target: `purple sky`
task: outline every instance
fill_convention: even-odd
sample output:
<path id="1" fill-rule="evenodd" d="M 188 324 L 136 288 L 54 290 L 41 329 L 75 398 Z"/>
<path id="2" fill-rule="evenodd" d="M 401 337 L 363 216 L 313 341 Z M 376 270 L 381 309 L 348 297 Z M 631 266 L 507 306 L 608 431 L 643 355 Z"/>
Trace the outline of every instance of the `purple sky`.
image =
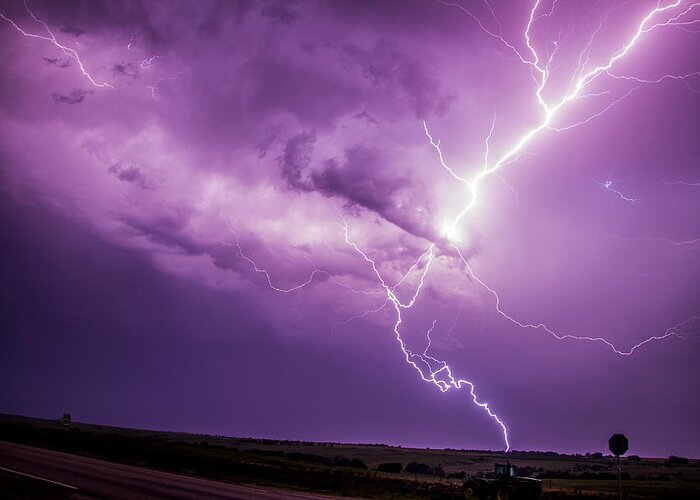
<path id="1" fill-rule="evenodd" d="M 128 2 L 0 1 L 0 214 L 1 256 L 0 411 L 53 418 L 68 411 L 78 420 L 128 426 L 291 439 L 374 442 L 417 446 L 504 449 L 503 422 L 512 448 L 571 452 L 604 451 L 610 433 L 625 432 L 633 454 L 700 456 L 700 286 L 700 139 L 700 5 L 689 1 L 582 2 L 542 0 L 532 15 L 533 2 L 348 1 Z"/>

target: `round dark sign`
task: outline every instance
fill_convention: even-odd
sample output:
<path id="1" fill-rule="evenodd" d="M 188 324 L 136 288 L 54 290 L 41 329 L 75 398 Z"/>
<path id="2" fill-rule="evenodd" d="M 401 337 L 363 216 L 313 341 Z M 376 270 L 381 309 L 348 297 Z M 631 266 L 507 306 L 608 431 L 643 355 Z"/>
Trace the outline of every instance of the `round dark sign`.
<path id="1" fill-rule="evenodd" d="M 622 434 L 614 434 L 609 440 L 609 449 L 614 455 L 619 456 L 623 455 L 628 449 L 628 439 Z"/>

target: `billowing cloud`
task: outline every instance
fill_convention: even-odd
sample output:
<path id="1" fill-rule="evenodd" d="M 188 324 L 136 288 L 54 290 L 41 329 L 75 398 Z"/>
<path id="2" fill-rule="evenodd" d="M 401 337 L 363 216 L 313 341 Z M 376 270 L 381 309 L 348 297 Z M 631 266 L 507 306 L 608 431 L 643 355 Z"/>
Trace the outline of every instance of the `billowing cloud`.
<path id="1" fill-rule="evenodd" d="M 67 68 L 71 66 L 71 64 L 70 59 L 54 58 L 42 57 L 42 58 L 46 63 L 48 65 L 52 65 L 61 68 Z"/>
<path id="2" fill-rule="evenodd" d="M 84 89 L 73 89 L 70 93 L 65 95 L 57 93 L 53 93 L 52 97 L 56 103 L 67 104 L 80 104 L 85 100 L 87 96 L 94 93 L 93 91 Z"/>
<path id="3" fill-rule="evenodd" d="M 380 379 L 366 381 L 394 387 L 395 373 L 415 377 L 394 337 L 397 309 L 403 313 L 400 329 L 411 352 L 424 353 L 431 326 L 430 353 L 449 362 L 456 375 L 473 377 L 481 396 L 513 427 L 513 446 L 584 450 L 591 437 L 568 432 L 594 425 L 596 435 L 607 433 L 610 401 L 623 408 L 615 425 L 627 424 L 650 441 L 649 450 L 698 449 L 698 432 L 667 445 L 657 435 L 666 410 L 655 408 L 653 423 L 633 416 L 669 392 L 662 382 L 672 366 L 681 381 L 666 407 L 689 428 L 698 418 L 697 404 L 685 402 L 699 371 L 682 357 L 698 354 L 675 337 L 647 345 L 621 362 L 605 343 L 559 340 L 541 328 L 517 326 L 546 324 L 563 335 L 604 337 L 624 349 L 698 314 L 698 198 L 697 68 L 691 52 L 697 36 L 680 29 L 650 30 L 609 73 L 603 73 L 547 123 L 538 96 L 538 71 L 522 31 L 529 18 L 528 5 L 509 2 L 457 6 L 425 1 L 181 1 L 143 2 L 28 2 L 64 47 L 20 33 L 47 33 L 19 2 L 0 9 L 17 27 L 0 18 L 3 53 L 0 74 L 0 151 L 3 186 L 20 203 L 30 202 L 62 215 L 116 251 L 137 255 L 165 280 L 176 277 L 201 296 L 232 297 L 247 326 L 264 317 L 262 331 L 352 353 Z M 580 62 L 590 69 L 620 48 L 649 2 L 619 5 L 603 1 L 590 8 L 548 3 L 554 14 L 535 17 L 531 48 L 550 64 L 551 78 L 539 96 L 552 104 L 566 92 Z M 485 446 L 499 447 L 501 432 L 484 412 L 459 399 L 450 414 L 451 429 L 462 447 L 466 428 L 479 427 Z M 426 410 L 396 436 L 396 443 L 424 431 L 426 418 L 440 415 L 448 393 Z M 607 376 L 645 381 L 621 403 Z M 609 180 L 621 190 L 639 203 L 630 203 L 604 187 Z M 571 397 L 572 386 L 592 392 L 587 403 Z M 404 395 L 409 403 L 419 389 L 407 382 Z M 330 380 L 309 368 L 308 380 Z M 478 195 L 464 181 L 479 178 Z"/>

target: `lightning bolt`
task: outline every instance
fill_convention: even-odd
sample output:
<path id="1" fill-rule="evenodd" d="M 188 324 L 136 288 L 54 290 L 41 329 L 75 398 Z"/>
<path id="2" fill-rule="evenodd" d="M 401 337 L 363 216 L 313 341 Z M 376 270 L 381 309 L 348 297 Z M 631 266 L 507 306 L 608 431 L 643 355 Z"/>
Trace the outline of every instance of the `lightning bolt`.
<path id="1" fill-rule="evenodd" d="M 537 0 L 532 9 L 523 35 L 532 58 L 527 59 L 511 44 L 502 37 L 487 29 L 474 15 L 458 4 L 441 2 L 459 8 L 474 18 L 485 33 L 499 40 L 515 53 L 520 61 L 532 69 L 533 77 L 538 84 L 535 93 L 536 99 L 544 113 L 540 123 L 535 127 L 527 131 L 492 165 L 488 165 L 470 179 L 460 176 L 446 164 L 438 141 L 433 140 L 424 121 L 424 130 L 430 142 L 438 151 L 441 164 L 453 177 L 465 185 L 470 195 L 470 202 L 445 229 L 445 235 L 454 234 L 462 218 L 478 204 L 479 186 L 485 179 L 516 159 L 526 145 L 536 136 L 546 130 L 566 130 L 587 123 L 591 119 L 604 113 L 609 107 L 586 120 L 568 127 L 558 129 L 551 126 L 554 119 L 567 104 L 582 97 L 582 91 L 601 75 L 608 74 L 615 63 L 626 56 L 637 43 L 642 35 L 662 26 L 673 25 L 675 17 L 663 22 L 650 23 L 661 13 L 674 9 L 681 4 L 681 0 L 677 0 L 664 6 L 658 6 L 650 11 L 639 24 L 635 33 L 623 47 L 610 57 L 606 63 L 584 72 L 583 63 L 579 63 L 579 75 L 572 84 L 570 90 L 556 103 L 550 106 L 541 95 L 551 74 L 549 68 L 556 50 L 551 54 L 544 66 L 532 42 L 530 32 L 536 19 L 536 13 L 541 2 Z M 677 76 L 680 80 L 694 74 L 683 76 Z M 690 7 L 700 5 L 699 1 Z"/>
<path id="2" fill-rule="evenodd" d="M 560 45 L 555 42 L 554 49 L 544 61 L 538 54 L 530 34 L 534 22 L 553 14 L 557 1 L 553 2 L 548 12 L 537 16 L 540 0 L 536 0 L 525 27 L 524 37 L 529 56 L 525 56 L 501 34 L 488 29 L 479 18 L 459 4 L 443 1 L 439 3 L 458 8 L 470 16 L 487 35 L 497 40 L 516 56 L 519 61 L 530 68 L 532 77 L 536 84 L 534 95 L 543 113 L 539 124 L 523 133 L 495 162 L 491 162 L 490 142 L 495 130 L 496 119 L 494 115 L 486 137 L 483 165 L 473 176 L 463 175 L 447 163 L 440 146 L 440 141 L 430 133 L 427 123 L 423 122 L 424 133 L 437 153 L 440 164 L 454 180 L 464 185 L 469 195 L 469 201 L 442 230 L 442 234 L 451 245 L 470 277 L 493 296 L 497 313 L 519 328 L 545 331 L 557 340 L 585 341 L 603 344 L 617 355 L 626 357 L 647 344 L 672 337 L 685 338 L 700 316 L 694 316 L 669 328 L 661 334 L 652 336 L 626 349 L 619 348 L 605 338 L 558 333 L 543 323 L 528 323 L 518 320 L 504 311 L 501 306 L 501 298 L 495 290 L 478 277 L 459 247 L 459 226 L 466 215 L 480 203 L 480 186 L 490 176 L 497 175 L 502 168 L 516 161 L 523 155 L 525 146 L 536 136 L 546 130 L 560 132 L 583 125 L 602 115 L 640 86 L 672 79 L 683 81 L 698 74 L 668 75 L 652 80 L 612 74 L 611 68 L 631 51 L 643 35 L 663 26 L 676 26 L 687 21 L 679 21 L 700 3 L 694 3 L 682 13 L 663 21 L 656 21 L 658 16 L 679 6 L 680 0 L 664 5 L 659 4 L 644 16 L 631 38 L 604 63 L 586 71 L 591 44 L 604 22 L 600 22 L 591 39 L 579 57 L 577 69 L 566 93 L 554 104 L 548 103 L 542 95 L 550 76 L 550 67 Z M 462 378 L 456 378 L 447 362 L 428 354 L 432 344 L 431 336 L 436 325 L 436 320 L 426 333 L 427 346 L 421 353 L 410 350 L 402 336 L 403 312 L 411 308 L 418 299 L 436 253 L 436 243 L 432 242 L 396 284 L 390 285 L 382 275 L 376 262 L 350 238 L 350 231 L 344 215 L 336 208 L 341 218 L 345 243 L 369 266 L 386 296 L 386 300 L 378 307 L 370 309 L 335 326 L 376 313 L 391 305 L 395 313 L 393 332 L 408 365 L 415 369 L 423 381 L 434 385 L 442 392 L 467 388 L 473 403 L 482 409 L 501 429 L 506 451 L 510 449 L 508 430 L 504 422 L 490 407 L 488 403 L 479 400 L 473 382 Z M 603 75 L 616 79 L 634 80 L 637 86 L 587 118 L 571 125 L 557 127 L 553 125 L 554 118 L 571 102 L 585 98 L 605 95 L 609 92 L 583 93 L 589 85 Z M 309 284 L 320 270 L 315 269 L 306 282 L 292 288 L 284 289 L 274 286 L 267 271 L 258 267 L 253 260 L 245 256 L 236 237 L 240 254 L 253 265 L 255 270 L 265 275 L 271 288 L 284 293 L 295 291 Z M 396 289 L 417 269 L 419 281 L 409 299 L 401 301 Z M 611 180 L 601 184 L 626 201 L 635 201 L 614 188 Z"/>
<path id="3" fill-rule="evenodd" d="M 676 246 L 691 246 L 700 243 L 700 238 L 696 238 L 687 240 L 676 240 L 668 238 L 654 237 L 638 237 L 630 238 L 614 237 L 617 239 L 623 241 L 642 241 L 661 242 L 670 244 Z"/>
<path id="4" fill-rule="evenodd" d="M 672 182 L 667 182 L 664 184 L 669 185 L 682 185 L 690 187 L 700 187 L 700 182 L 677 181 L 670 181 Z"/>
<path id="5" fill-rule="evenodd" d="M 26 37 L 44 40 L 49 42 L 61 50 L 69 58 L 76 62 L 81 72 L 90 82 L 93 86 L 101 88 L 115 88 L 107 82 L 98 83 L 90 74 L 85 67 L 77 51 L 60 43 L 51 30 L 47 23 L 37 18 L 30 8 L 25 0 L 24 5 L 27 12 L 35 22 L 43 26 L 48 35 L 37 34 L 28 32 L 23 29 L 14 21 L 0 11 L 0 17 L 7 22 L 21 34 Z"/>
<path id="6" fill-rule="evenodd" d="M 238 234 L 226 220 L 225 223 L 233 236 L 238 255 L 250 264 L 255 272 L 264 276 L 269 288 L 274 291 L 287 294 L 298 291 L 312 284 L 318 275 L 324 276 L 336 285 L 345 288 L 353 293 L 370 296 L 381 294 L 381 291 L 361 290 L 337 279 L 335 275 L 326 270 L 318 268 L 310 259 L 308 260 L 313 269 L 306 280 L 296 285 L 286 288 L 280 287 L 274 284 L 272 277 L 267 270 L 259 266 L 257 262 L 246 253 L 242 248 Z"/>
<path id="7" fill-rule="evenodd" d="M 485 288 L 495 297 L 497 311 L 504 317 L 520 327 L 542 329 L 559 339 L 571 339 L 603 342 L 619 355 L 629 355 L 635 350 L 653 340 L 659 340 L 678 335 L 679 324 L 659 336 L 654 336 L 634 346 L 629 351 L 621 350 L 603 338 L 571 335 L 559 335 L 544 324 L 535 325 L 521 322 L 506 314 L 500 307 L 500 298 L 495 290 L 478 278 L 457 245 L 458 226 L 461 220 L 476 206 L 479 200 L 479 186 L 484 180 L 516 159 L 526 145 L 533 137 L 546 130 L 562 131 L 581 125 L 602 114 L 617 102 L 625 97 L 636 88 L 616 100 L 602 111 L 582 121 L 564 128 L 555 128 L 551 124 L 555 117 L 568 103 L 584 97 L 582 93 L 587 86 L 601 75 L 612 75 L 611 68 L 631 51 L 643 35 L 657 28 L 674 25 L 685 15 L 700 4 L 699 2 L 694 3 L 679 14 L 664 21 L 655 21 L 658 15 L 664 12 L 673 10 L 681 4 L 681 0 L 677 0 L 663 6 L 659 4 L 642 19 L 633 35 L 623 47 L 612 55 L 606 62 L 588 71 L 584 70 L 583 54 L 589 50 L 593 38 L 603 24 L 601 23 L 579 58 L 578 77 L 574 79 L 568 92 L 552 106 L 541 96 L 550 75 L 549 69 L 556 47 L 544 65 L 533 44 L 530 33 L 541 2 L 536 0 L 529 16 L 524 33 L 525 43 L 531 56 L 526 58 L 504 39 L 485 28 L 482 23 L 478 21 L 479 26 L 490 36 L 495 37 L 517 54 L 520 60 L 531 68 L 537 83 L 535 97 L 543 111 L 543 116 L 539 124 L 522 134 L 508 150 L 494 164 L 488 165 L 489 142 L 492 136 L 495 120 L 493 121 L 485 142 L 485 164 L 483 169 L 479 171 L 471 178 L 463 177 L 447 164 L 440 147 L 440 142 L 431 135 L 425 122 L 423 122 L 424 131 L 431 145 L 436 149 L 441 166 L 454 178 L 465 185 L 470 195 L 469 202 L 446 227 L 443 234 L 451 243 L 473 279 Z M 638 83 L 657 83 L 666 79 L 685 79 L 699 74 L 695 72 L 687 75 L 667 75 L 655 80 L 644 80 L 631 77 L 613 77 L 634 79 Z M 607 180 L 601 185 L 625 201 L 634 202 L 639 200 L 627 196 L 613 187 L 613 181 Z M 475 16 L 458 4 L 440 2 L 458 7 L 474 18 Z M 555 6 L 552 5 L 550 13 L 544 15 L 550 15 Z"/>
<path id="8" fill-rule="evenodd" d="M 542 96 L 550 74 L 550 67 L 559 45 L 555 42 L 555 48 L 544 63 L 534 46 L 530 34 L 534 21 L 552 15 L 557 2 L 552 3 L 549 13 L 536 17 L 541 1 L 536 0 L 530 14 L 524 33 L 525 44 L 531 56 L 525 57 L 501 35 L 487 29 L 477 17 L 459 4 L 442 1 L 440 3 L 458 8 L 467 13 L 487 35 L 498 40 L 515 54 L 520 61 L 530 67 L 532 76 L 536 83 L 535 97 L 543 112 L 542 119 L 538 125 L 525 132 L 493 163 L 489 165 L 489 143 L 495 128 L 495 115 L 485 142 L 484 167 L 469 179 L 448 165 L 440 147 L 440 141 L 432 136 L 424 120 L 423 127 L 426 137 L 437 152 L 440 165 L 457 181 L 463 184 L 469 194 L 469 202 L 443 230 L 443 234 L 452 245 L 471 277 L 494 297 L 497 311 L 502 317 L 521 328 L 543 330 L 558 340 L 574 340 L 603 343 L 619 356 L 629 356 L 642 346 L 671 337 L 682 338 L 688 328 L 694 324 L 700 317 L 695 316 L 669 328 L 663 334 L 652 336 L 636 344 L 627 350 L 622 350 L 603 337 L 582 336 L 567 334 L 559 334 L 543 323 L 534 324 L 522 322 L 503 311 L 499 294 L 477 276 L 457 244 L 459 237 L 458 227 L 463 218 L 479 203 L 479 187 L 483 181 L 517 159 L 527 144 L 536 136 L 545 130 L 564 131 L 585 124 L 608 111 L 612 106 L 626 97 L 639 87 L 635 87 L 600 111 L 577 123 L 564 127 L 554 127 L 551 122 L 568 103 L 588 96 L 582 92 L 601 75 L 632 80 L 639 84 L 657 83 L 669 79 L 685 80 L 698 74 L 678 75 L 666 75 L 654 80 L 618 76 L 611 73 L 611 68 L 631 51 L 643 35 L 659 27 L 677 25 L 682 17 L 700 4 L 694 3 L 681 13 L 665 21 L 654 21 L 660 14 L 674 9 L 681 4 L 681 0 L 677 0 L 661 7 L 660 3 L 642 19 L 633 35 L 622 48 L 613 54 L 605 63 L 585 71 L 588 55 L 584 58 L 603 23 L 602 21 L 579 58 L 579 65 L 568 91 L 559 101 L 551 106 Z M 398 319 L 394 327 L 394 332 L 406 357 L 406 361 L 419 371 L 423 380 L 433 382 L 442 392 L 451 387 L 460 388 L 462 384 L 467 384 L 475 403 L 485 409 L 488 413 L 502 428 L 507 451 L 509 447 L 506 425 L 485 405 L 478 402 L 474 393 L 474 385 L 466 381 L 455 381 L 447 364 L 427 355 L 431 342 L 430 335 L 435 325 L 426 334 L 428 344 L 422 355 L 417 355 L 406 349 L 399 333 L 402 304 L 395 302 Z M 613 187 L 612 181 L 605 181 L 602 186 L 626 201 L 633 202 L 638 200 L 629 197 Z M 414 361 L 414 357 L 419 359 L 430 369 L 427 377 Z M 366 261 L 370 262 L 376 271 L 374 263 L 353 244 L 348 242 L 346 229 L 346 243 L 353 245 Z M 436 380 L 436 374 L 445 371 L 448 381 Z M 432 369 L 431 361 L 439 366 L 437 370 Z"/>
<path id="9" fill-rule="evenodd" d="M 150 90 L 151 94 L 151 97 L 156 97 L 156 93 L 160 88 L 160 83 L 167 81 L 174 81 L 178 79 L 185 74 L 182 72 L 178 72 L 174 75 L 170 76 L 160 77 L 151 85 L 147 85 L 146 88 Z"/>
<path id="10" fill-rule="evenodd" d="M 400 328 L 403 322 L 402 311 L 411 308 L 418 298 L 435 255 L 435 243 L 431 244 L 426 252 L 422 254 L 412 268 L 417 267 L 421 261 L 425 260 L 424 268 L 419 273 L 419 282 L 410 300 L 402 302 L 395 293 L 395 287 L 390 287 L 381 274 L 375 261 L 370 257 L 354 242 L 350 239 L 348 226 L 344 216 L 340 214 L 343 221 L 343 228 L 345 243 L 356 251 L 371 268 L 394 308 L 396 315 L 393 332 L 408 364 L 416 370 L 423 381 L 433 384 L 443 393 L 451 389 L 460 390 L 466 386 L 474 404 L 484 410 L 490 418 L 500 426 L 507 452 L 510 448 L 507 427 L 501 418 L 492 411 L 488 403 L 479 400 L 475 392 L 475 386 L 471 381 L 464 379 L 457 379 L 453 376 L 452 371 L 448 364 L 426 354 L 430 344 L 430 333 L 432 329 L 427 332 L 429 344 L 422 354 L 416 354 L 409 349 L 400 332 Z M 438 365 L 435 369 L 430 361 Z M 444 376 L 446 380 L 438 377 Z"/>
<path id="11" fill-rule="evenodd" d="M 143 59 L 140 63 L 140 67 L 143 69 L 149 69 L 150 67 L 156 60 L 161 58 L 161 56 L 159 55 L 154 55 L 149 58 L 145 59 Z"/>
<path id="12" fill-rule="evenodd" d="M 634 203 L 641 201 L 638 199 L 629 197 L 624 194 L 620 191 L 614 187 L 614 181 L 609 179 L 605 181 L 600 183 L 599 183 L 604 189 L 611 192 L 615 194 L 624 201 Z"/>
<path id="13" fill-rule="evenodd" d="M 149 69 L 150 67 L 156 60 L 162 57 L 159 55 L 154 55 L 145 59 L 141 60 L 140 65 L 141 69 Z M 143 54 L 143 52 L 136 49 L 132 47 L 133 44 L 138 35 L 135 32 L 129 39 L 127 46 L 127 50 L 133 52 L 140 53 L 138 54 Z"/>
<path id="14" fill-rule="evenodd" d="M 381 306 L 375 309 L 371 309 L 360 315 L 352 317 L 340 324 L 346 324 L 355 319 L 363 318 L 372 313 L 378 312 L 391 303 L 396 311 L 396 319 L 393 330 L 397 340 L 404 354 L 406 362 L 418 372 L 422 380 L 433 384 L 444 393 L 453 388 L 458 390 L 467 387 L 473 403 L 484 410 L 501 428 L 507 452 L 510 448 L 507 428 L 504 423 L 491 409 L 488 403 L 480 401 L 475 392 L 475 386 L 471 381 L 464 379 L 457 379 L 453 376 L 452 371 L 448 364 L 426 354 L 430 346 L 430 342 L 422 354 L 416 354 L 407 348 L 406 344 L 400 333 L 400 327 L 403 321 L 402 310 L 409 309 L 414 305 L 424 285 L 426 276 L 434 257 L 435 243 L 431 244 L 426 251 L 422 253 L 395 285 L 389 286 L 379 271 L 376 262 L 365 253 L 357 244 L 350 240 L 348 224 L 343 215 L 338 211 L 343 221 L 343 231 L 346 244 L 355 250 L 370 266 L 386 294 L 387 298 Z M 306 280 L 295 286 L 284 288 L 275 285 L 268 271 L 262 268 L 242 250 L 239 237 L 229 224 L 229 229 L 233 235 L 239 255 L 250 264 L 256 272 L 264 275 L 270 289 L 286 294 L 300 290 L 311 284 L 318 273 L 333 276 L 326 271 L 315 268 Z M 396 293 L 396 289 L 405 281 L 410 274 L 418 268 L 423 261 L 425 261 L 423 269 L 419 271 L 419 283 L 410 299 L 406 301 L 401 301 Z M 439 368 L 433 368 L 429 361 L 433 361 Z M 441 374 L 446 377 L 447 381 L 438 378 Z"/>
<path id="15" fill-rule="evenodd" d="M 605 338 L 558 333 L 543 323 L 522 322 L 503 310 L 499 294 L 476 274 L 459 246 L 461 224 L 467 215 L 482 202 L 481 186 L 491 175 L 501 178 L 500 171 L 526 154 L 525 147 L 543 132 L 564 132 L 586 124 L 603 115 L 642 86 L 677 80 L 685 83 L 700 76 L 700 72 L 678 75 L 668 74 L 649 79 L 615 73 L 613 68 L 632 51 L 644 35 L 661 28 L 671 27 L 688 30 L 695 26 L 700 20 L 687 18 L 700 7 L 700 2 L 694 2 L 680 10 L 683 0 L 675 0 L 663 5 L 660 1 L 641 20 L 627 41 L 603 63 L 589 68 L 591 46 L 607 18 L 603 17 L 578 58 L 578 63 L 566 91 L 557 101 L 550 102 L 543 96 L 551 75 L 552 64 L 561 46 L 562 32 L 545 55 L 540 54 L 532 35 L 533 26 L 541 20 L 554 15 L 558 0 L 552 1 L 548 10 L 542 11 L 542 0 L 535 0 L 522 33 L 525 47 L 522 51 L 506 39 L 493 9 L 488 2 L 483 0 L 498 27 L 497 31 L 490 29 L 475 15 L 459 3 L 442 0 L 437 1 L 443 5 L 456 8 L 468 15 L 486 35 L 500 44 L 522 64 L 526 66 L 535 85 L 533 96 L 541 112 L 538 124 L 521 133 L 498 157 L 491 150 L 491 141 L 495 133 L 497 120 L 494 113 L 484 144 L 483 164 L 470 176 L 447 164 L 438 139 L 434 138 L 424 120 L 423 130 L 430 144 L 437 153 L 440 165 L 457 182 L 464 186 L 469 200 L 441 231 L 441 235 L 448 242 L 471 279 L 482 287 L 494 298 L 496 311 L 502 317 L 520 328 L 544 331 L 558 340 L 586 341 L 603 344 L 618 356 L 630 356 L 638 349 L 650 343 L 673 337 L 685 338 L 700 318 L 694 316 L 638 343 L 628 349 L 619 348 Z M 456 377 L 447 362 L 430 353 L 436 320 L 426 332 L 426 347 L 420 352 L 410 349 L 401 332 L 405 311 L 412 308 L 421 294 L 438 249 L 436 241 L 431 242 L 395 284 L 390 284 L 380 271 L 377 262 L 351 239 L 349 225 L 340 210 L 344 243 L 371 269 L 379 290 L 360 290 L 340 280 L 330 272 L 317 267 L 309 260 L 312 269 L 305 281 L 285 288 L 276 284 L 270 273 L 243 250 L 238 234 L 229 226 L 237 253 L 258 274 L 262 275 L 271 291 L 287 294 L 297 292 L 311 285 L 321 276 L 354 293 L 370 296 L 380 295 L 386 299 L 380 306 L 348 319 L 344 324 L 391 307 L 395 314 L 393 332 L 408 365 L 415 369 L 423 381 L 432 384 L 442 392 L 466 389 L 473 403 L 480 408 L 500 427 L 506 451 L 510 449 L 508 430 L 504 422 L 487 403 L 477 398 L 475 385 L 471 381 Z M 603 77 L 618 81 L 623 80 L 635 84 L 630 90 L 606 105 L 600 110 L 575 123 L 561 125 L 554 123 L 562 111 L 575 101 L 604 96 L 609 92 L 589 92 L 589 86 Z M 58 40 L 47 23 L 36 17 L 25 0 L 24 6 L 31 19 L 44 30 L 38 34 L 25 30 L 1 11 L 0 17 L 23 36 L 49 42 L 75 62 L 84 77 L 96 88 L 114 88 L 110 83 L 96 81 L 86 68 L 78 52 Z M 600 184 L 627 202 L 637 201 L 615 188 L 612 180 Z M 148 87 L 154 97 L 162 81 L 179 79 L 181 72 L 173 76 L 161 77 Z M 407 298 L 402 299 L 399 292 L 417 273 L 417 280 Z M 677 241 L 660 238 L 645 238 L 651 240 L 667 241 L 676 245 L 694 244 L 700 240 Z M 148 69 L 160 56 L 156 55 L 141 61 L 141 69 Z M 138 52 L 132 47 L 135 35 L 127 43 L 127 50 Z M 678 181 L 670 184 L 700 185 Z"/>
<path id="16" fill-rule="evenodd" d="M 502 310 L 500 297 L 497 292 L 477 277 L 470 265 L 459 249 L 457 249 L 460 258 L 472 279 L 488 291 L 494 297 L 497 311 L 501 316 L 515 325 L 525 329 L 543 330 L 551 335 L 558 340 L 572 340 L 596 342 L 604 344 L 608 347 L 616 354 L 622 356 L 630 356 L 638 349 L 643 346 L 652 342 L 666 339 L 670 337 L 684 338 L 687 329 L 693 325 L 696 321 L 700 320 L 700 316 L 694 316 L 667 329 L 663 334 L 650 337 L 636 344 L 627 350 L 621 350 L 608 340 L 602 337 L 580 336 L 569 334 L 559 334 L 545 324 L 541 323 L 534 324 L 521 322 Z"/>

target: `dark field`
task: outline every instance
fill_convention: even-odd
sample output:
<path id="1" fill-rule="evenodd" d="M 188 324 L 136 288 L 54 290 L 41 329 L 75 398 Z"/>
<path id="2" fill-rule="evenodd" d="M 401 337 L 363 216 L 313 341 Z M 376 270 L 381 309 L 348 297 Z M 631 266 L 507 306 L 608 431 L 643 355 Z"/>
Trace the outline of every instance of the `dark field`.
<path id="1" fill-rule="evenodd" d="M 424 498 L 445 499 L 458 498 L 463 476 L 492 473 L 494 463 L 508 460 L 518 467 L 519 474 L 542 478 L 546 498 L 616 498 L 617 488 L 615 460 L 611 457 L 559 455 L 554 453 L 520 452 L 501 453 L 480 451 L 412 449 L 377 445 L 359 445 L 266 440 L 117 428 L 76 423 L 64 427 L 54 421 L 12 416 L 0 416 L 0 440 L 9 441 L 128 464 L 228 482 L 249 483 L 308 491 L 371 498 Z M 700 498 L 700 460 L 690 461 L 628 457 L 623 460 L 623 488 L 626 498 L 685 499 Z"/>

